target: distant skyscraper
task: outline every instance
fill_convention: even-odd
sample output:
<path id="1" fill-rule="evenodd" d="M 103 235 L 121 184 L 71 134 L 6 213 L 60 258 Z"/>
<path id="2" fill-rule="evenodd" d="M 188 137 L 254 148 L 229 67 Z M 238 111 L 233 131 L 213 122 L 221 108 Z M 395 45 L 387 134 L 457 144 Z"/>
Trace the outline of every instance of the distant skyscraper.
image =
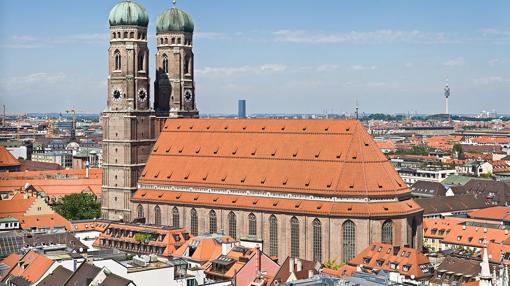
<path id="1" fill-rule="evenodd" d="M 238 117 L 241 118 L 246 118 L 246 100 L 242 99 L 241 99 L 239 100 L 238 101 Z"/>

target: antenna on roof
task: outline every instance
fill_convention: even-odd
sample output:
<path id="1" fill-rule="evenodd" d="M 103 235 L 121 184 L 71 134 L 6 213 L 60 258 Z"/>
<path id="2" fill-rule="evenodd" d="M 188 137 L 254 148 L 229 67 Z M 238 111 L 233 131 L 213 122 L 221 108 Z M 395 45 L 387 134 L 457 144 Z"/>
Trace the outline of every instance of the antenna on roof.
<path id="1" fill-rule="evenodd" d="M 355 114 L 357 121 L 359 118 L 359 110 L 358 99 L 356 96 L 355 103 Z"/>

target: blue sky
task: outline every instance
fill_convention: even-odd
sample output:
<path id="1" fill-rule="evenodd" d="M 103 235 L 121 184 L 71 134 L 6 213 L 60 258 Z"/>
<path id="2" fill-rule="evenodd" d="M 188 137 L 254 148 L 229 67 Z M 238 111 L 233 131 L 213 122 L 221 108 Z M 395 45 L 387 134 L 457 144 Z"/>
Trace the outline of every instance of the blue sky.
<path id="1" fill-rule="evenodd" d="M 438 113 L 443 111 L 442 89 L 447 76 L 451 85 L 450 111 L 454 113 L 473 113 L 495 109 L 500 113 L 510 113 L 510 1 L 408 1 L 337 1 L 268 0 L 250 1 L 228 0 L 179 0 L 177 6 L 191 14 L 195 23 L 195 76 L 198 105 L 201 113 L 236 113 L 237 99 L 247 99 L 248 113 L 290 113 L 351 112 L 357 97 L 361 111 L 391 113 L 403 112 Z M 4 103 L 10 112 L 60 112 L 72 106 L 85 112 L 102 112 L 106 103 L 106 92 L 108 33 L 108 12 L 119 1 L 109 0 L 70 1 L 66 0 L 0 0 L 0 103 Z M 154 39 L 156 17 L 171 6 L 171 1 L 138 0 L 149 12 L 150 54 L 153 62 L 155 52 Z"/>

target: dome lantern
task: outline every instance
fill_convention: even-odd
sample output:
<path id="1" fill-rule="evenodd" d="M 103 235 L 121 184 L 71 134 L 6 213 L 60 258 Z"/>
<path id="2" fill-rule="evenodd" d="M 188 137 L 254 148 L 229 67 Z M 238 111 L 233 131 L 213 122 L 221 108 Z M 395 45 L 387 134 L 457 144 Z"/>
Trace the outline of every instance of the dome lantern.
<path id="1" fill-rule="evenodd" d="M 174 0 L 172 8 L 165 11 L 159 16 L 156 23 L 156 27 L 157 33 L 176 32 L 182 32 L 193 33 L 194 29 L 194 25 L 191 16 L 185 12 L 175 7 L 176 2 Z"/>
<path id="2" fill-rule="evenodd" d="M 149 18 L 147 12 L 143 6 L 137 3 L 130 0 L 125 0 L 115 5 L 111 10 L 109 16 L 109 22 L 110 26 L 136 26 L 147 27 L 149 22 Z"/>

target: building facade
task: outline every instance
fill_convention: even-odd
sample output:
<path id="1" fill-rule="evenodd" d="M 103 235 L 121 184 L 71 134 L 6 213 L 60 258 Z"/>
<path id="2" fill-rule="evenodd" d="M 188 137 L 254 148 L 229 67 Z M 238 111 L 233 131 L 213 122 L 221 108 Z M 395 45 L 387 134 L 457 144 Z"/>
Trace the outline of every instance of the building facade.
<path id="1" fill-rule="evenodd" d="M 114 6 L 110 13 L 109 19 L 110 27 L 110 46 L 108 52 L 109 68 L 107 106 L 102 115 L 103 129 L 103 152 L 102 195 L 102 217 L 108 219 L 131 221 L 130 207 L 130 199 L 137 187 L 137 180 L 144 166 L 154 141 L 154 113 L 150 106 L 149 66 L 148 57 L 147 36 L 148 14 L 142 6 L 132 1 L 125 1 Z"/>

